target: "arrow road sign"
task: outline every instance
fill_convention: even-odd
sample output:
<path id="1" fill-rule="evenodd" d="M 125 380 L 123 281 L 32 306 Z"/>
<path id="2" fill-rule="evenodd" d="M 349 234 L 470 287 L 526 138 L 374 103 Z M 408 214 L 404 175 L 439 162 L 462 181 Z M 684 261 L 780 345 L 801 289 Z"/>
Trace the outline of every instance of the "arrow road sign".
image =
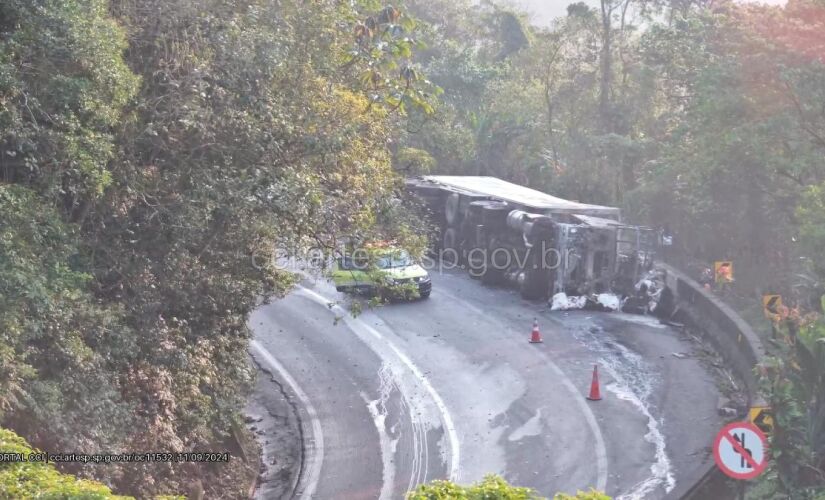
<path id="1" fill-rule="evenodd" d="M 766 318 L 775 322 L 779 321 L 781 318 L 783 304 L 781 295 L 770 294 L 768 295 L 763 295 L 763 310 Z"/>
<path id="2" fill-rule="evenodd" d="M 735 479 L 745 480 L 754 478 L 763 472 L 767 464 L 767 440 L 763 432 L 751 422 L 734 422 L 724 427 L 717 436 L 714 445 L 714 458 L 720 469 L 727 475 Z"/>
<path id="3" fill-rule="evenodd" d="M 755 406 L 750 408 L 749 413 L 748 420 L 754 424 L 767 435 L 773 431 L 774 425 L 774 420 L 771 408 L 767 406 Z"/>

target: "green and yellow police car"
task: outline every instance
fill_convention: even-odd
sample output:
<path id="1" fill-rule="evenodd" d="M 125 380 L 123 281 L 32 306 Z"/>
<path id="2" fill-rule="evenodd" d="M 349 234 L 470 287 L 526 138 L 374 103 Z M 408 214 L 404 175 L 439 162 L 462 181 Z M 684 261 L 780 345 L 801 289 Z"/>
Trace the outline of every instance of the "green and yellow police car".
<path id="1" fill-rule="evenodd" d="M 386 296 L 396 298 L 428 298 L 432 288 L 431 279 L 427 271 L 412 259 L 406 251 L 392 247 L 382 247 L 348 253 L 337 259 L 332 269 L 332 278 L 339 292 Z"/>

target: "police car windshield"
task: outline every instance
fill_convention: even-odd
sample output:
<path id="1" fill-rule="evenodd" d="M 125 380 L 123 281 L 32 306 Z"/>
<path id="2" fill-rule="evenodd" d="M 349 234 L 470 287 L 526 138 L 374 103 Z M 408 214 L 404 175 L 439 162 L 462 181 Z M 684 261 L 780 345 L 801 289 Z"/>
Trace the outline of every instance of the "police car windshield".
<path id="1" fill-rule="evenodd" d="M 403 251 L 397 251 L 390 254 L 380 256 L 377 261 L 377 267 L 384 269 L 404 267 L 411 265 L 412 262 L 407 252 Z"/>

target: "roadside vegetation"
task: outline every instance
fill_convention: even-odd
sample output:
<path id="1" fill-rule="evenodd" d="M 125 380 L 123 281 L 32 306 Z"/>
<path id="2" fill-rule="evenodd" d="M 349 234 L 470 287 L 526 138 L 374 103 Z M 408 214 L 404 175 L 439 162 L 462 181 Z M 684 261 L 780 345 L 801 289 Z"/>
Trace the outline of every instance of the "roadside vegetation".
<path id="1" fill-rule="evenodd" d="M 232 449 L 254 373 L 247 360 L 247 317 L 259 298 L 285 295 L 297 277 L 276 265 L 274 249 L 341 248 L 341 234 L 357 241 L 389 240 L 419 256 L 426 246 L 427 229 L 406 204 L 402 176 L 426 173 L 492 175 L 571 199 L 621 206 L 627 219 L 661 228 L 675 235 L 669 258 L 679 266 L 733 259 L 745 306 L 758 309 L 762 292 L 779 292 L 805 313 L 821 313 L 825 256 L 825 1 L 790 0 L 785 9 L 720 1 L 616 0 L 571 4 L 566 15 L 545 28 L 531 27 L 524 14 L 491 2 L 406 0 L 390 5 L 376 1 L 166 0 L 4 0 L 0 5 L 0 424 L 41 450 L 101 453 Z M 777 342 L 775 359 L 764 369 L 765 388 L 778 413 L 772 468 L 761 487 L 767 497 L 821 498 L 825 491 L 823 322 L 813 319 Z M 235 460 L 225 467 L 64 464 L 62 471 L 101 481 L 116 492 L 141 497 L 184 493 L 197 481 L 208 498 L 241 498 L 247 485 L 238 480 L 259 466 Z M 485 498 L 485 488 L 506 488 L 498 479 L 467 488 L 441 483 L 421 488 L 412 498 Z M 511 498 L 532 498 L 529 492 L 513 489 Z"/>
<path id="2" fill-rule="evenodd" d="M 769 402 L 775 413 L 775 429 L 771 436 L 772 453 L 767 476 L 752 494 L 753 498 L 785 498 L 822 500 L 825 496 L 825 318 L 810 316 L 791 321 L 780 327 L 781 350 L 760 367 L 760 376 L 765 394 L 769 395 Z M 822 300 L 825 309 L 825 296 Z"/>
<path id="3" fill-rule="evenodd" d="M 389 144 L 405 110 L 419 106 L 426 115 L 434 90 L 404 61 L 414 47 L 415 23 L 397 10 L 373 4 L 196 1 L 12 0 L 0 3 L 0 364 L 0 422 L 42 450 L 99 453 L 236 449 L 235 427 L 254 373 L 247 359 L 247 316 L 259 297 L 279 296 L 288 290 L 295 277 L 275 267 L 272 250 L 310 245 L 334 248 L 339 234 L 403 240 L 413 232 L 395 202 L 400 180 L 392 170 Z M 259 464 L 235 460 L 219 468 L 208 464 L 106 465 L 64 464 L 64 470 L 103 481 L 117 491 L 143 497 L 188 491 L 191 482 L 202 481 L 207 498 L 238 498 L 246 495 L 248 468 L 255 476 Z"/>
<path id="4" fill-rule="evenodd" d="M 5 462 L 0 465 L 0 499 L 9 500 L 28 498 L 37 498 L 86 499 L 91 500 L 104 499 L 133 500 L 133 497 L 119 496 L 113 495 L 110 489 L 104 485 L 93 481 L 79 480 L 69 475 L 59 473 L 53 466 L 42 462 L 35 463 Z M 0 429 L 0 448 L 5 453 L 20 454 L 26 457 L 38 451 L 30 447 L 26 441 L 11 431 L 4 429 Z M 165 500 L 173 500 L 171 496 Z"/>
<path id="5" fill-rule="evenodd" d="M 513 486 L 500 477 L 491 474 L 478 483 L 468 486 L 458 485 L 449 481 L 436 481 L 419 487 L 408 494 L 407 500 L 446 500 L 451 499 L 474 500 L 542 500 L 546 497 L 539 496 L 535 491 L 528 488 Z M 554 496 L 552 500 L 609 500 L 610 498 L 602 493 L 592 490 L 588 492 L 579 492 L 574 495 L 560 493 Z"/>

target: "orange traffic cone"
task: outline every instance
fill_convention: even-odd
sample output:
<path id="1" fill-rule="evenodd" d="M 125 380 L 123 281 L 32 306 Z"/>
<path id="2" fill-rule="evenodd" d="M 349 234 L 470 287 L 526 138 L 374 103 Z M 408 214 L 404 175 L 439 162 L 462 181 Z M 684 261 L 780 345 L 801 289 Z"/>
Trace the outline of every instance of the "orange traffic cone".
<path id="1" fill-rule="evenodd" d="M 597 401 L 601 400 L 599 380 L 598 373 L 598 366 L 594 364 L 590 393 L 587 399 L 593 401 Z"/>
<path id="2" fill-rule="evenodd" d="M 533 329 L 532 330 L 531 334 L 530 343 L 541 343 L 543 342 L 539 329 L 537 319 L 534 319 Z"/>

